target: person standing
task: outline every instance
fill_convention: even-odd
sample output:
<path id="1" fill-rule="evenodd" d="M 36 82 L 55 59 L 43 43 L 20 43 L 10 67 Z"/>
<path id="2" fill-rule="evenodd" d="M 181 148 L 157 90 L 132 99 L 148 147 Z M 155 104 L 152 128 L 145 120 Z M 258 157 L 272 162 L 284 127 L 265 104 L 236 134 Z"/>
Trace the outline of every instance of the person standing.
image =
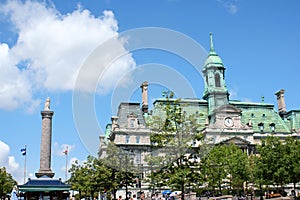
<path id="1" fill-rule="evenodd" d="M 10 200 L 18 200 L 17 194 L 17 190 L 16 186 L 15 186 L 12 191 L 11 194 Z"/>

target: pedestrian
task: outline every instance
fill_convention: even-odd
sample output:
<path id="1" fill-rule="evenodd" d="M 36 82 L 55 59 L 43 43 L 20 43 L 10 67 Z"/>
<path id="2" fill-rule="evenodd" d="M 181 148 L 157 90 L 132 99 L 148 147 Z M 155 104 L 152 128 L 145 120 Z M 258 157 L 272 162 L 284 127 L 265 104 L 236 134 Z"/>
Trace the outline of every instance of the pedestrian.
<path id="1" fill-rule="evenodd" d="M 133 198 L 131 199 L 136 200 L 137 200 L 137 198 L 136 194 L 133 194 Z"/>
<path id="2" fill-rule="evenodd" d="M 14 186 L 13 191 L 12 189 L 10 200 L 18 200 L 17 194 L 17 190 L 16 186 Z"/>

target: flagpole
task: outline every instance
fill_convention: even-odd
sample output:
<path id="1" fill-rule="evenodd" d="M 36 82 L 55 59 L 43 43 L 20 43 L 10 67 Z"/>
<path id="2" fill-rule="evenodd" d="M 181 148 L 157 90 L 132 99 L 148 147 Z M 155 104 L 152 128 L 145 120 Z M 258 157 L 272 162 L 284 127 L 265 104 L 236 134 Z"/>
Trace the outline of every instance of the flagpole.
<path id="1" fill-rule="evenodd" d="M 66 156 L 66 163 L 65 176 L 65 182 L 67 182 L 67 178 L 68 168 L 68 146 L 66 146 L 65 154 Z"/>
<path id="2" fill-rule="evenodd" d="M 25 145 L 25 152 L 24 165 L 24 183 L 25 185 L 26 177 L 26 165 L 27 155 L 27 151 L 26 153 L 27 149 L 27 145 Z"/>

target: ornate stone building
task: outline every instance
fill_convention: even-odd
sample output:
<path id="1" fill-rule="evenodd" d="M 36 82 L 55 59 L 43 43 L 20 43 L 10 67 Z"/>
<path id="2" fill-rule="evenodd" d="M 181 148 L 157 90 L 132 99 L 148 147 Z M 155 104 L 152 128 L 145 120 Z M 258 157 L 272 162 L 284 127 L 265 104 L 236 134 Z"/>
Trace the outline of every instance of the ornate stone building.
<path id="1" fill-rule="evenodd" d="M 191 114 L 198 114 L 198 121 L 202 131 L 212 144 L 219 144 L 234 143 L 239 146 L 246 152 L 251 155 L 255 150 L 255 145 L 259 144 L 262 138 L 271 135 L 277 136 L 283 138 L 290 136 L 300 138 L 300 110 L 295 110 L 287 111 L 284 98 L 284 90 L 280 90 L 275 93 L 278 104 L 278 111 L 275 110 L 275 105 L 263 102 L 246 102 L 231 100 L 226 86 L 225 75 L 225 67 L 221 59 L 216 52 L 213 45 L 212 35 L 210 35 L 210 50 L 202 70 L 205 83 L 204 93 L 202 99 L 198 99 L 182 98 L 180 102 L 185 104 L 182 111 Z M 134 162 L 136 165 L 141 164 L 147 169 L 147 165 L 144 160 L 145 156 L 150 153 L 150 131 L 146 125 L 146 121 L 153 116 L 162 114 L 161 106 L 165 99 L 158 99 L 154 101 L 152 109 L 148 113 L 148 103 L 147 99 L 148 83 L 144 82 L 141 86 L 142 92 L 142 105 L 139 103 L 121 103 L 119 107 L 117 116 L 112 117 L 112 123 L 107 125 L 105 136 L 100 136 L 100 144 L 99 157 L 105 157 L 106 142 L 110 141 L 121 147 L 133 152 L 135 156 Z"/>

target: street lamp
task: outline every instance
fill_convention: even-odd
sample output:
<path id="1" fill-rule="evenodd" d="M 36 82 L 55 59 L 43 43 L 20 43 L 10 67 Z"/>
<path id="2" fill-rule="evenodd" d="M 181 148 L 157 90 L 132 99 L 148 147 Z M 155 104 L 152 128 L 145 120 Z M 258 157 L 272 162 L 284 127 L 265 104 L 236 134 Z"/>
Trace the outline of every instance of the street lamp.
<path id="1" fill-rule="evenodd" d="M 141 185 L 141 180 L 143 177 L 143 164 L 138 164 L 138 168 L 139 178 L 138 183 L 139 189 L 140 191 L 139 192 L 141 196 L 141 187 L 142 183 Z"/>

